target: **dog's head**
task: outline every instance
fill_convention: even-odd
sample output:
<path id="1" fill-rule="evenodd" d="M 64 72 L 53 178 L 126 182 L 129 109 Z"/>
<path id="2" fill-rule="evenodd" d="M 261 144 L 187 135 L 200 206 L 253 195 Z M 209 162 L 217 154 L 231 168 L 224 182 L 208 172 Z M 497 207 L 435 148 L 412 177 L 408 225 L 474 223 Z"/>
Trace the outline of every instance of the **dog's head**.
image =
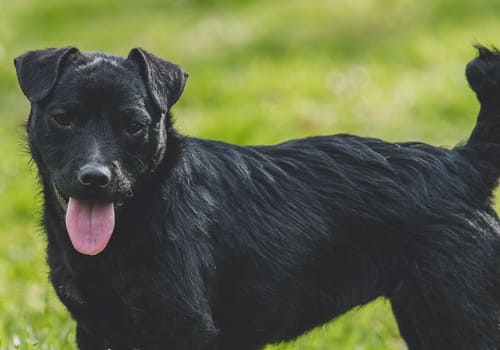
<path id="1" fill-rule="evenodd" d="M 46 196 L 59 202 L 61 213 L 65 213 L 66 228 L 74 248 L 81 253 L 92 255 L 100 253 L 108 243 L 114 228 L 116 208 L 128 200 L 138 182 L 154 172 L 163 159 L 166 151 L 169 125 L 169 110 L 182 94 L 187 75 L 180 67 L 137 48 L 132 50 L 127 58 L 99 53 L 83 53 L 73 47 L 29 51 L 14 60 L 20 87 L 31 103 L 31 111 L 27 126 L 29 146 L 40 173 Z"/>

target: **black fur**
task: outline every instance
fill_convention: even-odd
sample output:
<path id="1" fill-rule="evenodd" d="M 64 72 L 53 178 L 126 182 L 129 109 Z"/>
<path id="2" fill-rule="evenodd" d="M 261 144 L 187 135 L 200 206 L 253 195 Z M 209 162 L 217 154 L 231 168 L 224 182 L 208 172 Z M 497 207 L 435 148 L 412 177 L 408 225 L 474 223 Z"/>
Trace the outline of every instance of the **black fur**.
<path id="1" fill-rule="evenodd" d="M 55 290 L 77 322 L 77 340 L 79 349 L 257 350 L 269 343 L 291 339 L 355 307 L 383 295 L 391 301 L 402 335 L 411 350 L 475 349 L 486 350 L 500 349 L 500 226 L 490 200 L 500 174 L 500 58 L 498 52 L 479 47 L 479 57 L 467 65 L 467 77 L 482 105 L 477 124 L 468 142 L 451 150 L 418 143 L 394 143 L 348 135 L 313 137 L 272 146 L 242 146 L 181 136 L 172 127 L 169 111 L 181 94 L 187 76 L 178 66 L 135 48 L 127 59 L 100 53 L 82 53 L 73 48 L 32 51 L 16 59 L 19 82 L 32 105 L 28 126 L 29 148 L 38 167 L 45 198 L 43 224 L 48 235 L 48 261 Z M 80 255 L 71 245 L 64 222 L 64 204 L 61 197 L 116 203 L 116 225 L 109 245 L 97 256 Z M 110 168 L 111 182 L 106 188 L 87 188 L 77 181 L 79 169 L 88 163 Z"/>

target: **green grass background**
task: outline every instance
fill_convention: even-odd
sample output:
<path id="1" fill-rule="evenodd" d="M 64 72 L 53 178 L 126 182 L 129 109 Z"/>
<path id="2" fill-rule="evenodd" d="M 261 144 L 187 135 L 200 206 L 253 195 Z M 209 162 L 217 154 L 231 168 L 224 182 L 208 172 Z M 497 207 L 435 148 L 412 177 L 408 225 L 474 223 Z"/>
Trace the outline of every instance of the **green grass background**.
<path id="1" fill-rule="evenodd" d="M 253 1 L 151 0 L 138 1 L 124 0 L 0 0 L 0 349 L 74 349 L 74 325 L 48 285 L 44 253 L 44 236 L 37 224 L 40 200 L 33 167 L 25 151 L 23 125 L 30 107 L 17 86 L 12 59 L 26 50 L 72 44 L 83 50 L 101 50 L 126 55 L 132 47 L 140 46 L 181 65 L 191 74 L 184 95 L 174 109 L 178 129 L 185 133 L 244 144 L 269 143 L 315 134 L 352 133 L 392 140 L 419 140 L 449 147 L 466 137 L 471 129 L 478 106 L 463 74 L 465 63 L 475 55 L 472 45 L 477 41 L 487 44 L 500 44 L 500 1 L 484 0 L 257 0 Z M 346 350 L 405 349 L 387 302 L 379 300 L 348 314 L 292 343 L 270 347 L 266 350 Z"/>

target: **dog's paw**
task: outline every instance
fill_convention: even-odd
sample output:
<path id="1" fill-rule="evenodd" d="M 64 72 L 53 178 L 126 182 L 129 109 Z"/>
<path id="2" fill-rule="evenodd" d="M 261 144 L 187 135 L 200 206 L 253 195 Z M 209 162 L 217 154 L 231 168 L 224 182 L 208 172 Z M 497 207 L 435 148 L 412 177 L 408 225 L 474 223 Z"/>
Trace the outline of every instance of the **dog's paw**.
<path id="1" fill-rule="evenodd" d="M 480 45 L 475 46 L 478 51 L 478 57 L 468 63 L 466 67 L 466 76 L 470 86 L 476 93 L 480 101 L 484 101 L 491 97 L 498 98 L 500 90 L 500 51 L 496 48 L 489 49 Z"/>

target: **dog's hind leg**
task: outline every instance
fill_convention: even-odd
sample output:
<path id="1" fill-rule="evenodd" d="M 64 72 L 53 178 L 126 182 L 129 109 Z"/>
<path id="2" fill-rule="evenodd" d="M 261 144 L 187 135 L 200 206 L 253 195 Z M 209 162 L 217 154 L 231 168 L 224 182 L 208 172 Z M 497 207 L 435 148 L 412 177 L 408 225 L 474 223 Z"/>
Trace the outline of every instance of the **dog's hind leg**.
<path id="1" fill-rule="evenodd" d="M 494 316 L 495 312 L 484 307 L 479 318 L 473 313 L 462 313 L 461 301 L 457 300 L 457 310 L 446 311 L 438 305 L 441 301 L 437 299 L 430 304 L 422 297 L 392 298 L 392 305 L 402 338 L 406 341 L 409 350 L 496 350 L 500 349 L 498 341 L 498 319 Z M 493 308 L 498 307 L 494 304 Z"/>
<path id="2" fill-rule="evenodd" d="M 407 345 L 410 350 L 416 350 L 425 349 L 419 339 L 419 336 L 416 329 L 412 323 L 414 315 L 410 315 L 408 311 L 408 305 L 406 305 L 410 300 L 399 300 L 395 298 L 391 300 L 391 303 L 394 315 L 397 321 L 401 337 L 404 339 Z"/>
<path id="3" fill-rule="evenodd" d="M 467 298 L 462 298 L 452 291 L 445 292 L 448 296 L 436 291 L 422 291 L 412 287 L 407 287 L 412 290 L 401 290 L 401 294 L 391 298 L 392 307 L 400 330 L 400 334 L 406 342 L 410 350 L 496 350 L 500 349 L 498 306 L 491 298 L 486 298 L 478 293 Z"/>
<path id="4" fill-rule="evenodd" d="M 427 247 L 423 252 L 414 257 L 404 281 L 388 296 L 391 301 L 394 313 L 399 326 L 401 335 L 407 343 L 410 350 L 500 350 L 500 308 L 498 282 L 500 278 L 500 263 L 496 253 L 498 242 L 492 237 L 472 243 L 460 243 L 461 239 L 473 241 L 474 237 L 459 237 L 456 245 L 440 243 L 439 247 Z M 478 233 L 470 232 L 471 236 L 475 234 L 480 235 L 489 233 L 478 230 Z"/>

